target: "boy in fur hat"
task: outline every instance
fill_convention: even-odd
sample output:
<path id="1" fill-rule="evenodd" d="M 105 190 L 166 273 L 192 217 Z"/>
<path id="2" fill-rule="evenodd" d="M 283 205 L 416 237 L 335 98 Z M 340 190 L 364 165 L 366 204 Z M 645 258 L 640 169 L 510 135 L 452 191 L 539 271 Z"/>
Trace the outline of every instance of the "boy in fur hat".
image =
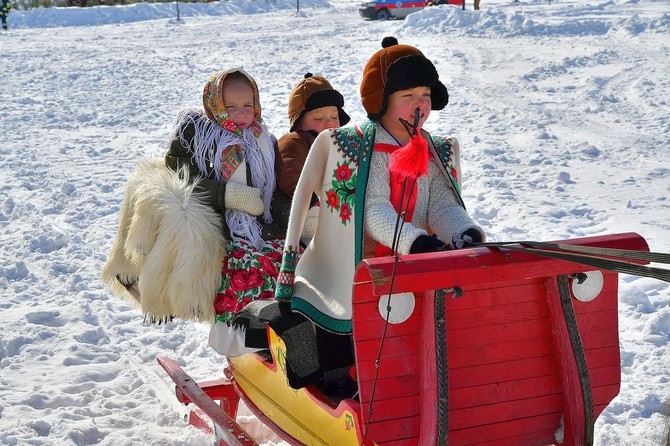
<path id="1" fill-rule="evenodd" d="M 190 178 L 198 179 L 198 189 L 205 192 L 209 205 L 221 215 L 224 234 L 228 241 L 223 262 L 221 283 L 214 302 L 216 316 L 210 334 L 210 345 L 221 354 L 235 356 L 247 352 L 241 332 L 232 327 L 234 315 L 250 301 L 273 297 L 286 223 L 278 224 L 282 217 L 273 212 L 273 199 L 276 185 L 275 166 L 275 140 L 263 123 L 257 85 L 253 78 L 240 68 L 214 73 L 205 86 L 203 96 L 204 110 L 185 110 L 178 117 L 173 137 L 170 142 L 165 160 L 168 167 L 176 171 L 184 167 L 189 170 Z"/>
<path id="2" fill-rule="evenodd" d="M 337 370 L 345 370 L 354 362 L 351 344 L 352 318 L 351 286 L 356 266 L 364 258 L 389 255 L 394 251 L 402 255 L 460 248 L 485 239 L 484 231 L 468 216 L 460 195 L 461 182 L 458 141 L 452 137 L 433 137 L 422 128 L 432 110 L 441 110 L 448 104 L 448 93 L 431 61 L 417 49 L 387 37 L 382 44 L 383 48 L 373 55 L 365 67 L 360 92 L 369 120 L 358 126 L 324 131 L 314 140 L 295 191 L 281 268 L 275 297 L 290 306 L 290 316 L 271 320 L 270 324 L 286 342 L 289 384 L 299 388 L 322 379 Z M 319 196 L 321 207 L 316 234 L 298 260 L 299 237 L 307 215 L 312 194 Z M 315 324 L 317 352 L 304 351 L 305 339 L 294 339 L 289 327 Z M 405 212 L 405 221 L 399 234 L 394 234 L 399 213 Z"/>
<path id="3" fill-rule="evenodd" d="M 276 159 L 277 186 L 287 197 L 292 198 L 310 148 L 317 135 L 323 130 L 337 128 L 348 123 L 351 119 L 343 109 L 344 99 L 342 95 L 332 87 L 328 80 L 321 76 L 306 73 L 303 79 L 299 81 L 291 91 L 288 102 L 288 113 L 290 132 L 282 136 L 278 142 L 278 151 Z M 315 232 L 319 209 L 317 197 L 314 195 L 302 235 L 305 240 L 309 241 Z"/>
<path id="4" fill-rule="evenodd" d="M 323 76 L 315 76 L 311 73 L 306 73 L 303 79 L 298 82 L 289 95 L 288 113 L 290 132 L 282 136 L 278 142 L 277 173 L 277 185 L 287 196 L 292 197 L 310 147 L 317 135 L 325 129 L 337 128 L 348 123 L 350 118 L 343 109 L 344 103 L 343 97 Z"/>

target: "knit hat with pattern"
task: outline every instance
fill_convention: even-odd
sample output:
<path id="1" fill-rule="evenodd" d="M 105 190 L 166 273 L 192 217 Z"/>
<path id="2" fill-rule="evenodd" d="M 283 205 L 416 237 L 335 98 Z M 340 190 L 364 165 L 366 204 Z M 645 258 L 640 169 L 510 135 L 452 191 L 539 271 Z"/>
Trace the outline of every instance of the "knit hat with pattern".
<path id="1" fill-rule="evenodd" d="M 350 121 L 350 117 L 343 111 L 344 99 L 342 95 L 332 87 L 330 83 L 322 76 L 315 76 L 311 73 L 306 73 L 303 79 L 294 87 L 289 96 L 288 111 L 289 123 L 291 132 L 295 131 L 299 125 L 302 118 L 306 112 L 329 106 L 335 106 L 338 110 L 340 125 L 345 125 Z"/>
<path id="2" fill-rule="evenodd" d="M 439 76 L 433 63 L 428 59 L 417 48 L 407 45 L 400 45 L 395 37 L 385 37 L 382 42 L 382 49 L 376 52 L 370 59 L 364 69 L 360 90 L 363 105 L 370 119 L 379 120 L 385 113 L 388 106 L 388 96 L 397 91 L 423 86 L 431 87 L 431 94 L 432 110 L 442 110 L 448 103 L 448 92 L 446 86 L 439 80 Z"/>

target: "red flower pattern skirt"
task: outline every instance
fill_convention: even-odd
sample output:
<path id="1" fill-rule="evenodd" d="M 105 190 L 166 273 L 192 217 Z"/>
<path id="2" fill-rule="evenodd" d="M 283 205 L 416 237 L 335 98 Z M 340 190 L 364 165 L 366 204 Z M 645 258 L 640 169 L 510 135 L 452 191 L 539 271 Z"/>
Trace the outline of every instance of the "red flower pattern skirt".
<path id="1" fill-rule="evenodd" d="M 266 241 L 259 251 L 247 241 L 237 239 L 228 243 L 226 256 L 223 261 L 222 268 L 221 283 L 214 302 L 216 315 L 215 323 L 225 323 L 229 325 L 237 312 L 254 300 L 274 298 L 276 282 L 281 263 L 284 240 L 272 240 Z"/>

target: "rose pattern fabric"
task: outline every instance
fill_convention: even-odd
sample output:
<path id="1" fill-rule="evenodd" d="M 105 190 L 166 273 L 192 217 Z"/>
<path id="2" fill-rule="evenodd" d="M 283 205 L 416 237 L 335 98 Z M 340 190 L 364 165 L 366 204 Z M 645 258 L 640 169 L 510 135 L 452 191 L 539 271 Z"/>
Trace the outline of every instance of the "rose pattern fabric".
<path id="1" fill-rule="evenodd" d="M 355 203 L 356 169 L 351 169 L 349 161 L 345 161 L 342 163 L 338 162 L 335 170 L 333 174 L 333 178 L 331 183 L 333 187 L 326 192 L 327 200 L 327 206 L 331 212 L 335 211 L 339 214 L 342 224 L 346 226 L 351 217 L 351 210 Z"/>
<path id="2" fill-rule="evenodd" d="M 214 304 L 216 316 L 215 323 L 225 323 L 230 324 L 235 314 L 252 301 L 273 298 L 282 257 L 283 240 L 274 240 L 266 241 L 260 251 L 255 249 L 250 243 L 245 240 L 238 239 L 228 243 L 227 254 L 222 264 L 221 283 Z"/>

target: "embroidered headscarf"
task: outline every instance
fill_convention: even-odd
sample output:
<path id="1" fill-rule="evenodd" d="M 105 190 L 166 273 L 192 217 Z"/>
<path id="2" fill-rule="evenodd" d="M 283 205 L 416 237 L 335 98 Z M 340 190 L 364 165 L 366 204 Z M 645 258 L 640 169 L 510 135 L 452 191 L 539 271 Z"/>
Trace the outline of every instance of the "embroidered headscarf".
<path id="1" fill-rule="evenodd" d="M 205 85 L 203 93 L 203 104 L 207 117 L 215 121 L 218 125 L 227 130 L 234 133 L 238 136 L 242 136 L 242 129 L 238 128 L 232 121 L 227 113 L 225 104 L 223 98 L 223 88 L 226 78 L 233 73 L 238 72 L 244 76 L 253 90 L 254 114 L 254 133 L 260 133 L 260 126 L 256 123 L 262 123 L 261 109 L 257 84 L 253 78 L 243 70 L 239 68 L 232 68 L 234 69 L 220 71 L 213 74 Z"/>

